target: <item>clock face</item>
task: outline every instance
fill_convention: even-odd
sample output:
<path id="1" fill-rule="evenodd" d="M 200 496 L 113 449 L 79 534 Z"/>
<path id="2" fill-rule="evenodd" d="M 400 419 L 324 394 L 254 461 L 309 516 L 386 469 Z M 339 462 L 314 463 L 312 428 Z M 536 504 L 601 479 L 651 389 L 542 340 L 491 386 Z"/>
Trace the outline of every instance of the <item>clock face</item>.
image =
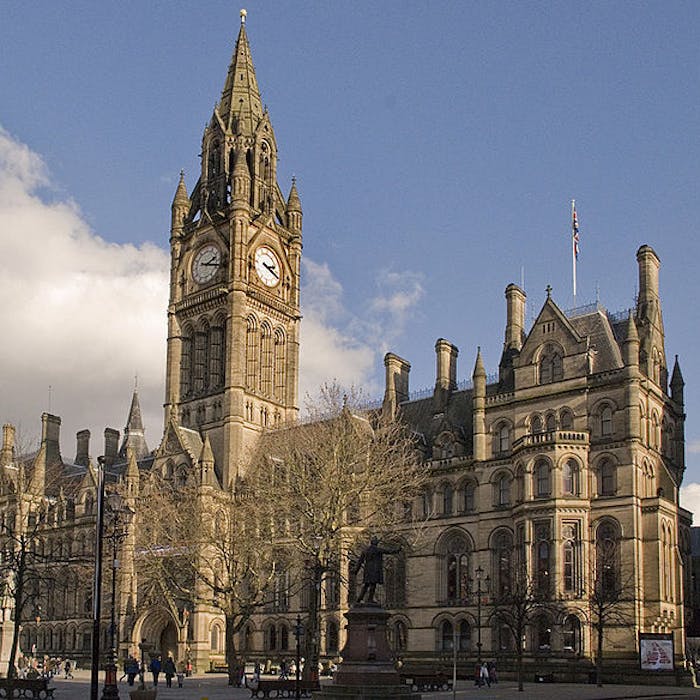
<path id="1" fill-rule="evenodd" d="M 265 246 L 260 246 L 255 253 L 255 269 L 260 280 L 268 287 L 274 287 L 280 282 L 281 269 L 277 258 L 274 252 L 269 248 Z"/>
<path id="2" fill-rule="evenodd" d="M 221 251 L 215 244 L 207 244 L 198 251 L 194 258 L 192 266 L 192 271 L 193 277 L 197 283 L 202 284 L 209 282 L 215 277 L 221 264 Z"/>

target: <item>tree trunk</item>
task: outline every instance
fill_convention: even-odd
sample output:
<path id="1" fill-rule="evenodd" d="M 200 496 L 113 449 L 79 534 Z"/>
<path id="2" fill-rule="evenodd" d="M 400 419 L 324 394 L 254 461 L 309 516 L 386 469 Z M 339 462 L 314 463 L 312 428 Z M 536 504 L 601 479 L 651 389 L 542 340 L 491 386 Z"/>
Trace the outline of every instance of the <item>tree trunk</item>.
<path id="1" fill-rule="evenodd" d="M 603 662 L 603 636 L 604 628 L 601 620 L 599 619 L 597 627 L 597 645 L 596 668 L 596 680 L 598 688 L 603 686 L 602 678 Z"/>
<path id="2" fill-rule="evenodd" d="M 16 574 L 13 600 L 14 614 L 14 625 L 12 641 L 9 658 L 7 677 L 10 679 L 16 677 L 16 669 L 15 665 L 18 647 L 19 647 L 19 638 L 23 615 L 24 599 L 24 582 L 26 558 L 26 553 L 23 548 L 20 553 L 19 564 Z"/>
<path id="3" fill-rule="evenodd" d="M 225 631 L 226 642 L 225 651 L 228 674 L 228 686 L 240 685 L 240 681 L 242 677 L 241 661 L 237 656 L 235 642 L 235 616 L 226 614 L 225 619 L 226 628 Z"/>
<path id="4" fill-rule="evenodd" d="M 521 639 L 518 643 L 517 662 L 517 669 L 518 691 L 522 692 L 524 690 L 523 681 L 523 677 L 524 673 L 523 668 L 523 657 L 522 642 Z"/>
<path id="5" fill-rule="evenodd" d="M 320 562 L 315 560 L 313 570 L 308 621 L 308 625 L 306 633 L 305 648 L 306 654 L 303 672 L 303 680 L 308 681 L 317 681 L 319 676 L 318 669 L 320 650 L 320 613 L 321 591 L 322 568 Z"/>

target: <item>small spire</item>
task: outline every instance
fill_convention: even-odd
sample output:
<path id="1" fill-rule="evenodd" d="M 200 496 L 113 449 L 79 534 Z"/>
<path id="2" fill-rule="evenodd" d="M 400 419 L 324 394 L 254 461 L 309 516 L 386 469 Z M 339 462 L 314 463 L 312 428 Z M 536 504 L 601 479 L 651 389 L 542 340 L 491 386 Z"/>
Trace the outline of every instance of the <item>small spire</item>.
<path id="1" fill-rule="evenodd" d="M 628 318 L 626 332 L 626 342 L 639 342 L 639 338 L 633 313 L 631 308 L 628 313 Z"/>
<path id="2" fill-rule="evenodd" d="M 190 201 L 185 183 L 184 176 L 184 170 L 181 170 L 179 180 L 176 191 L 173 201 L 173 207 L 180 205 L 189 206 Z"/>
<path id="3" fill-rule="evenodd" d="M 292 184 L 288 198 L 287 203 L 287 211 L 302 212 L 301 204 L 296 185 L 296 178 L 294 175 L 292 178 Z"/>
<path id="4" fill-rule="evenodd" d="M 546 287 L 546 291 L 547 299 L 551 299 L 552 286 L 549 283 Z"/>
<path id="5" fill-rule="evenodd" d="M 485 377 L 486 375 L 482 357 L 481 349 L 479 345 L 477 351 L 477 356 L 474 370 L 473 375 L 475 377 Z"/>
<path id="6" fill-rule="evenodd" d="M 247 11 L 244 7 L 240 10 L 240 14 L 241 24 L 245 24 L 247 16 Z"/>
<path id="7" fill-rule="evenodd" d="M 684 403 L 684 381 L 682 375 L 678 358 L 678 355 L 675 355 L 675 361 L 670 384 L 671 387 L 672 397 L 677 403 L 682 404 Z"/>

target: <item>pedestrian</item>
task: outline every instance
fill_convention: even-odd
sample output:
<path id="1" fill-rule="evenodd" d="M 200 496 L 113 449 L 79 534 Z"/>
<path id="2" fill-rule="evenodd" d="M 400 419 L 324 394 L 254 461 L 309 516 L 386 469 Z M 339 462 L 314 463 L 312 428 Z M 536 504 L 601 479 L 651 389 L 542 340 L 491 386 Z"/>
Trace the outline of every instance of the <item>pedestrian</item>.
<path id="1" fill-rule="evenodd" d="M 177 677 L 178 688 L 182 688 L 184 680 L 185 674 L 184 670 L 182 670 L 177 673 L 176 677 Z"/>
<path id="2" fill-rule="evenodd" d="M 72 669 L 70 660 L 66 660 L 64 664 L 64 675 L 65 679 L 73 679 Z"/>
<path id="3" fill-rule="evenodd" d="M 498 682 L 496 670 L 496 665 L 495 661 L 490 661 L 487 665 L 489 676 L 490 682 L 493 684 L 497 684 Z"/>
<path id="4" fill-rule="evenodd" d="M 176 672 L 176 667 L 173 659 L 171 654 L 168 655 L 163 664 L 162 669 L 164 674 L 166 678 L 166 686 L 171 689 L 172 686 L 172 679 Z"/>
<path id="5" fill-rule="evenodd" d="M 490 682 L 490 678 L 486 662 L 483 662 L 481 666 L 480 673 L 481 682 L 480 685 L 486 684 L 489 688 L 491 684 Z"/>
<path id="6" fill-rule="evenodd" d="M 156 686 L 158 685 L 158 679 L 162 668 L 161 659 L 160 655 L 156 655 L 151 661 L 149 667 L 153 677 L 153 685 Z"/>
<path id="7" fill-rule="evenodd" d="M 474 685 L 480 688 L 481 684 L 481 666 L 477 663 L 475 667 L 474 674 Z"/>
<path id="8" fill-rule="evenodd" d="M 279 680 L 287 680 L 288 676 L 288 671 L 286 662 L 283 658 L 280 665 L 280 669 Z"/>
<path id="9" fill-rule="evenodd" d="M 139 664 L 136 658 L 132 654 L 127 660 L 125 664 L 125 669 L 127 677 L 127 681 L 129 686 L 133 686 L 135 679 L 139 672 Z"/>

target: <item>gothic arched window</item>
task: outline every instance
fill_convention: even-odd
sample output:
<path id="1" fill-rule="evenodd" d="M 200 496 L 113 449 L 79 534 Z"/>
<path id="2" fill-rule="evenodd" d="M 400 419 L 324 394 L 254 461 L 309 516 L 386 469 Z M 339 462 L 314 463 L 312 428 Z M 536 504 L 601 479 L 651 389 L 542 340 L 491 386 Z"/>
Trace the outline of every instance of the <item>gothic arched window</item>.
<path id="1" fill-rule="evenodd" d="M 614 463 L 608 459 L 604 459 L 599 463 L 598 470 L 598 496 L 611 496 L 615 494 L 616 490 L 616 471 Z"/>
<path id="2" fill-rule="evenodd" d="M 550 464 L 545 460 L 539 460 L 536 464 L 534 469 L 535 489 L 535 493 L 537 497 L 545 497 L 551 494 Z"/>
<path id="3" fill-rule="evenodd" d="M 567 409 L 563 409 L 560 413 L 560 419 L 559 417 L 560 426 L 562 430 L 573 430 L 573 415 L 571 411 Z"/>
<path id="4" fill-rule="evenodd" d="M 603 520 L 596 529 L 596 592 L 607 599 L 614 600 L 620 596 L 619 545 L 619 526 L 613 520 Z"/>
<path id="5" fill-rule="evenodd" d="M 551 579 L 550 575 L 551 567 L 551 534 L 549 522 L 542 522 L 535 525 L 535 541 L 534 545 L 535 565 L 535 581 L 537 593 L 545 597 L 549 596 L 551 589 Z"/>
<path id="6" fill-rule="evenodd" d="M 580 487 L 579 470 L 578 463 L 573 459 L 568 459 L 563 468 L 562 483 L 562 489 L 564 494 L 569 495 L 578 495 Z"/>
<path id="7" fill-rule="evenodd" d="M 609 404 L 605 404 L 600 410 L 600 432 L 601 436 L 606 437 L 613 435 L 613 413 L 612 408 Z"/>
<path id="8" fill-rule="evenodd" d="M 543 430 L 543 426 L 541 417 L 539 415 L 535 415 L 531 417 L 530 426 L 530 432 L 533 434 L 540 434 Z"/>
<path id="9" fill-rule="evenodd" d="M 285 356 L 286 350 L 284 332 L 280 329 L 275 330 L 275 343 L 274 350 L 275 356 L 274 360 L 275 370 L 274 388 L 275 398 L 279 401 L 283 402 L 286 382 L 286 360 Z"/>
<path id="10" fill-rule="evenodd" d="M 468 651 L 470 646 L 471 634 L 471 629 L 468 620 L 460 620 L 458 627 L 458 651 Z"/>
<path id="11" fill-rule="evenodd" d="M 443 483 L 443 515 L 450 515 L 453 513 L 454 501 L 454 490 L 452 484 L 448 482 Z"/>
<path id="12" fill-rule="evenodd" d="M 449 603 L 456 603 L 463 602 L 467 599 L 470 589 L 469 567 L 470 552 L 471 548 L 466 537 L 458 532 L 448 538 L 443 544 L 443 573 L 445 585 L 445 597 Z"/>
<path id="13" fill-rule="evenodd" d="M 574 615 L 569 615 L 565 618 L 562 630 L 562 642 L 564 650 L 571 651 L 577 654 L 581 654 L 582 648 L 581 621 Z"/>
<path id="14" fill-rule="evenodd" d="M 246 351 L 246 383 L 249 390 L 257 390 L 259 355 L 259 334 L 257 322 L 254 316 L 249 316 L 247 320 Z"/>
<path id="15" fill-rule="evenodd" d="M 505 594 L 511 589 L 512 579 L 513 536 L 508 530 L 499 530 L 493 537 L 491 548 L 492 550 L 492 577 L 494 585 L 494 592 L 497 596 L 501 596 Z"/>
<path id="16" fill-rule="evenodd" d="M 463 510 L 467 513 L 471 513 L 475 511 L 476 507 L 476 500 L 475 496 L 476 490 L 476 484 L 472 481 L 468 481 L 464 484 L 463 491 Z"/>
<path id="17" fill-rule="evenodd" d="M 549 344 L 544 349 L 541 356 L 539 364 L 539 384 L 546 384 L 561 381 L 563 378 L 563 359 L 559 350 Z"/>
<path id="18" fill-rule="evenodd" d="M 454 642 L 453 633 L 453 626 L 450 621 L 444 620 L 440 626 L 440 642 L 439 646 L 441 651 L 452 651 Z"/>
<path id="19" fill-rule="evenodd" d="M 194 334 L 193 351 L 193 371 L 192 386 L 193 390 L 196 395 L 202 394 L 208 387 L 208 383 L 209 377 L 208 373 L 209 337 L 209 329 L 205 326 L 197 329 Z"/>
<path id="20" fill-rule="evenodd" d="M 261 373 L 260 390 L 263 395 L 268 396 L 272 394 L 274 371 L 274 357 L 272 331 L 268 324 L 265 322 L 261 324 L 261 352 L 260 359 Z"/>
<path id="21" fill-rule="evenodd" d="M 563 582 L 565 591 L 577 593 L 580 591 L 581 573 L 581 548 L 579 530 L 579 524 L 575 523 L 565 523 L 562 530 L 563 542 Z"/>

